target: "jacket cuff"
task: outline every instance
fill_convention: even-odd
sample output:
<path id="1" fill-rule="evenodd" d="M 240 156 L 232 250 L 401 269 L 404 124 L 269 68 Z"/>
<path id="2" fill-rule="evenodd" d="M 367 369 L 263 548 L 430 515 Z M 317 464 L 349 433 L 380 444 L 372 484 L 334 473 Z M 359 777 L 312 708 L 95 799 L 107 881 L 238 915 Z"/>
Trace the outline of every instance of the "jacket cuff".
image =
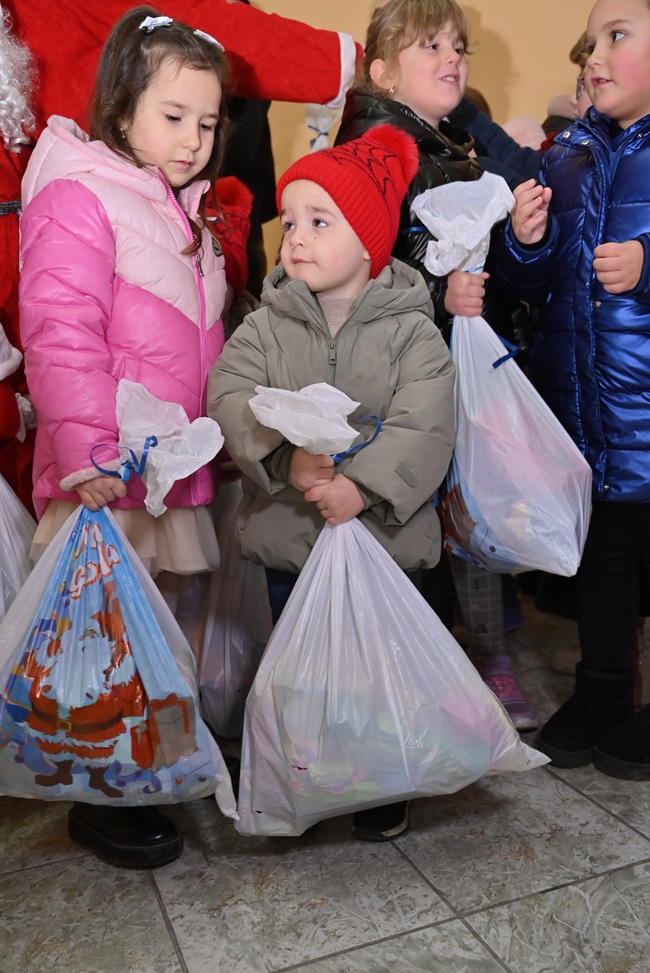
<path id="1" fill-rule="evenodd" d="M 296 447 L 290 443 L 286 442 L 282 444 L 262 460 L 262 465 L 270 478 L 285 484 L 290 485 L 290 473 L 291 461 Z"/>
<path id="2" fill-rule="evenodd" d="M 339 91 L 333 99 L 327 103 L 327 108 L 338 109 L 343 107 L 347 90 L 351 87 L 354 82 L 357 64 L 363 61 L 363 49 L 350 34 L 339 32 L 338 35 L 340 47 L 340 63 L 341 67 Z"/>
<path id="3" fill-rule="evenodd" d="M 644 258 L 643 265 L 640 277 L 636 287 L 632 289 L 632 293 L 635 298 L 642 303 L 646 304 L 650 304 L 650 234 L 644 233 L 632 238 L 641 243 L 644 251 Z"/>
<path id="4" fill-rule="evenodd" d="M 535 258 L 541 251 L 553 248 L 558 235 L 558 231 L 556 222 L 550 213 L 546 230 L 543 238 L 538 242 L 534 244 L 523 244 L 516 237 L 512 229 L 511 219 L 508 218 L 505 231 L 505 242 L 507 247 L 512 250 L 514 254 L 524 262 L 531 258 Z"/>
<path id="5" fill-rule="evenodd" d="M 60 481 L 59 485 L 62 490 L 69 492 L 83 483 L 88 482 L 101 476 L 106 475 L 95 467 L 81 469 L 69 474 Z M 119 459 L 105 464 L 107 468 L 113 469 L 117 470 L 121 464 Z"/>

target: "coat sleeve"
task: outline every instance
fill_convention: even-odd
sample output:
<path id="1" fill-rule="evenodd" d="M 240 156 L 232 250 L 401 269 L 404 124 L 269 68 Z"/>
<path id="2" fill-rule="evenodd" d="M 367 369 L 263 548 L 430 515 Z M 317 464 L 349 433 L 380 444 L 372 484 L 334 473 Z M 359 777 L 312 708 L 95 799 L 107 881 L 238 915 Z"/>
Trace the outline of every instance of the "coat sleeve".
<path id="1" fill-rule="evenodd" d="M 313 28 L 304 23 L 265 12 L 249 5 L 225 0 L 195 0 L 189 5 L 178 0 L 168 0 L 164 6 L 164 13 L 211 34 L 223 44 L 232 67 L 237 95 L 246 97 L 306 103 L 310 102 L 342 104 L 345 89 L 352 83 L 357 61 L 362 58 L 362 47 L 348 34 Z M 75 0 L 61 0 L 53 7 L 51 0 L 5 0 L 11 13 L 15 31 L 31 50 L 38 64 L 39 83 L 35 93 L 35 113 L 41 127 L 52 113 L 74 118 L 83 128 L 87 128 L 86 107 L 94 82 L 101 50 L 115 22 L 134 5 L 133 0 L 107 0 L 82 5 Z M 56 34 L 56 43 L 52 43 L 53 30 Z"/>
<path id="2" fill-rule="evenodd" d="M 281 433 L 258 422 L 248 404 L 258 385 L 269 387 L 269 379 L 264 346 L 257 324 L 256 316 L 267 313 L 262 309 L 247 316 L 228 341 L 210 373 L 207 391 L 207 414 L 218 422 L 224 436 L 226 450 L 242 472 L 271 495 L 287 487 L 287 481 L 274 478 L 272 464 L 269 459 L 275 451 L 286 453 L 287 443 Z"/>
<path id="3" fill-rule="evenodd" d="M 387 524 L 403 524 L 432 497 L 446 475 L 455 439 L 454 387 L 455 367 L 442 337 L 427 316 L 422 315 L 401 355 L 398 382 L 387 413 L 377 438 L 367 446 L 355 453 L 341 472 L 358 484 L 364 496 L 378 496 L 386 503 L 373 506 L 373 512 Z"/>
<path id="4" fill-rule="evenodd" d="M 542 160 L 538 151 L 529 147 L 521 146 L 498 124 L 493 121 L 468 99 L 464 98 L 459 105 L 450 115 L 450 121 L 470 133 L 480 145 L 476 147 L 478 156 L 484 155 L 487 159 L 479 158 L 480 164 L 489 171 L 496 171 L 505 178 L 511 189 L 519 183 L 531 178 L 538 178 Z M 489 169 L 489 161 L 498 163 L 502 171 Z"/>
<path id="5" fill-rule="evenodd" d="M 544 240 L 538 246 L 524 246 L 515 238 L 509 218 L 498 242 L 496 269 L 497 280 L 508 294 L 517 299 L 534 306 L 541 306 L 545 301 L 551 281 L 555 271 L 555 262 L 557 251 L 558 229 L 557 221 L 550 211 L 548 231 Z"/>
<path id="6" fill-rule="evenodd" d="M 40 433 L 51 442 L 64 490 L 98 475 L 90 461 L 91 447 L 99 443 L 118 443 L 116 415 L 116 381 L 111 373 L 112 359 L 106 336 L 112 313 L 115 254 L 113 233 L 101 203 L 89 189 L 69 179 L 51 182 L 28 204 L 21 219 L 21 248 L 20 313 L 27 379 L 38 416 Z"/>

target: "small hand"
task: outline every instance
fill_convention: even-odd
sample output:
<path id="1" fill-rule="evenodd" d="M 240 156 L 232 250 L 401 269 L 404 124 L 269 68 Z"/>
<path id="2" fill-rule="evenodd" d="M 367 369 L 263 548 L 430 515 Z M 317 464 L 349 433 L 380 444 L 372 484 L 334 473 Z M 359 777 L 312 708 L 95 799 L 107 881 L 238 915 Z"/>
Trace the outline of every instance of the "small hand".
<path id="1" fill-rule="evenodd" d="M 485 291 L 485 282 L 489 278 L 489 274 L 485 272 L 474 274 L 462 271 L 453 271 L 448 275 L 446 292 L 444 302 L 445 309 L 451 314 L 472 317 L 478 316 L 482 314 Z"/>
<path id="2" fill-rule="evenodd" d="M 548 213 L 552 192 L 550 188 L 542 186 L 533 179 L 519 185 L 514 191 L 515 203 L 510 215 L 511 224 L 514 235 L 521 244 L 528 245 L 538 243 L 545 236 L 548 220 Z"/>
<path id="3" fill-rule="evenodd" d="M 127 489 L 125 484 L 117 477 L 103 475 L 79 485 L 75 488 L 79 495 L 82 503 L 91 511 L 96 511 L 105 506 L 115 499 L 126 495 Z"/>
<path id="4" fill-rule="evenodd" d="M 289 477 L 292 486 L 304 493 L 317 485 L 330 482 L 334 476 L 334 461 L 331 455 L 321 454 L 316 455 L 308 453 L 301 447 L 297 447 L 292 454 Z"/>
<path id="5" fill-rule="evenodd" d="M 365 502 L 355 483 L 343 474 L 336 474 L 330 483 L 316 486 L 304 494 L 305 500 L 315 503 L 321 514 L 329 524 L 336 526 L 347 522 L 355 518 L 365 507 Z"/>
<path id="6" fill-rule="evenodd" d="M 602 283 L 605 290 L 613 294 L 617 294 L 632 290 L 637 286 L 642 272 L 645 255 L 643 245 L 637 240 L 631 240 L 621 243 L 608 243 L 602 244 L 595 248 L 593 266 L 597 279 Z"/>

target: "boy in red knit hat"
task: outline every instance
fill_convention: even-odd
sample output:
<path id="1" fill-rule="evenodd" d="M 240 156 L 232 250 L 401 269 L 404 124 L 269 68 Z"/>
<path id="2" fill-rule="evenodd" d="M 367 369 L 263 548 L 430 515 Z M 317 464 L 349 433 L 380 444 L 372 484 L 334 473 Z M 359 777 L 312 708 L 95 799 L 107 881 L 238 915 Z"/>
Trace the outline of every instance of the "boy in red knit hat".
<path id="1" fill-rule="evenodd" d="M 324 523 L 337 525 L 358 517 L 416 583 L 419 570 L 435 566 L 440 553 L 440 527 L 431 499 L 448 469 L 455 432 L 453 398 L 454 366 L 434 319 L 429 292 L 420 273 L 391 257 L 404 196 L 418 166 L 415 142 L 403 132 L 385 124 L 346 144 L 309 155 L 292 165 L 278 182 L 277 199 L 284 233 L 280 264 L 265 278 L 261 307 L 246 317 L 227 343 L 209 378 L 208 413 L 220 423 L 230 455 L 241 469 L 244 497 L 236 518 L 241 555 L 265 566 L 273 618 L 276 622 Z M 361 404 L 348 420 L 362 431 L 360 442 L 369 438 L 377 416 L 383 425 L 372 443 L 336 463 L 330 455 L 311 455 L 257 421 L 248 405 L 258 385 L 295 391 L 321 381 L 336 387 Z M 365 840 L 387 840 L 407 830 L 407 801 L 355 813 L 354 835 Z"/>

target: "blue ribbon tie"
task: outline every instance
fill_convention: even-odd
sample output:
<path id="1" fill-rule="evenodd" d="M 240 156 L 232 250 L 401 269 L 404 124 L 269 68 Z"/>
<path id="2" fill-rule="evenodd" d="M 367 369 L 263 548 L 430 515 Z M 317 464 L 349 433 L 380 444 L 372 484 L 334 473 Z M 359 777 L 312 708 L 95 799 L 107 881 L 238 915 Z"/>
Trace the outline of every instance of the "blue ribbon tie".
<path id="1" fill-rule="evenodd" d="M 332 455 L 335 464 L 340 463 L 342 459 L 349 455 L 354 453 L 368 445 L 376 438 L 380 431 L 382 426 L 382 421 L 377 416 L 370 415 L 359 418 L 359 422 L 371 419 L 376 420 L 376 424 L 375 429 L 371 437 L 365 441 L 352 446 L 346 450 Z"/>
<path id="2" fill-rule="evenodd" d="M 125 449 L 130 455 L 130 459 L 125 460 L 119 469 L 115 470 L 106 469 L 99 465 L 93 458 L 93 454 L 96 449 L 103 448 L 114 448 L 112 444 L 96 444 L 91 450 L 90 458 L 94 467 L 102 474 L 119 478 L 125 483 L 129 481 L 134 472 L 137 476 L 142 476 L 148 456 L 149 449 L 158 445 L 157 436 L 153 435 L 146 438 L 144 445 L 142 454 L 139 461 L 134 451 L 129 448 L 118 445 L 117 450 Z"/>

